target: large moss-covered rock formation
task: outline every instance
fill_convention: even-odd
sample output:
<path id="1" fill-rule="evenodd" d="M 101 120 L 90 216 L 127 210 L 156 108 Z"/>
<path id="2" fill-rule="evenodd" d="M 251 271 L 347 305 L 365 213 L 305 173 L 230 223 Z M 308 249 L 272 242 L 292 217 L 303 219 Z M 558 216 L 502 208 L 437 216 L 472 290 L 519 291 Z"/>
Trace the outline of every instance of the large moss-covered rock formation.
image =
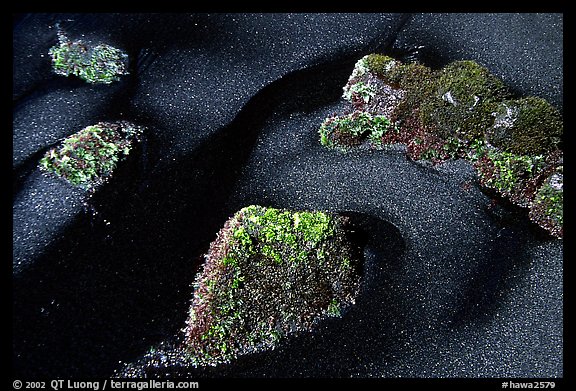
<path id="1" fill-rule="evenodd" d="M 331 116 L 321 124 L 319 131 L 321 145 L 343 151 L 360 146 L 379 149 L 391 144 L 405 144 L 408 158 L 439 163 L 449 159 L 462 158 L 471 162 L 477 170 L 480 185 L 522 207 L 530 208 L 530 218 L 558 238 L 563 236 L 562 201 L 562 185 L 563 155 L 562 149 L 563 121 L 559 111 L 543 99 L 536 97 L 514 98 L 504 83 L 486 68 L 473 61 L 456 61 L 436 71 L 417 63 L 404 63 L 384 54 L 369 54 L 357 62 L 347 83 L 343 88 L 343 98 L 351 103 L 350 108 L 341 115 Z"/>
<path id="2" fill-rule="evenodd" d="M 354 303 L 359 283 L 359 253 L 351 244 L 347 233 L 348 220 L 338 215 L 321 212 L 284 210 L 253 205 L 242 209 L 226 222 L 211 245 L 202 270 L 197 276 L 194 285 L 195 289 L 185 332 L 185 349 L 188 353 L 188 360 L 195 366 L 215 365 L 228 362 L 239 356 L 274 348 L 281 339 L 294 332 L 312 330 L 316 324 L 326 317 L 338 317 L 346 307 Z"/>

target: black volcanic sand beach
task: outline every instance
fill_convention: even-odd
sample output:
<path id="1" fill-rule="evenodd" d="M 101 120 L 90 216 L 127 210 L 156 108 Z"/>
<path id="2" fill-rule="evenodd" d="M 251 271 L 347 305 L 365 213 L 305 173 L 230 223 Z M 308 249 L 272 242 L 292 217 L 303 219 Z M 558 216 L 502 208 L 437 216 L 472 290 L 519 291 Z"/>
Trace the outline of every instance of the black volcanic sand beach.
<path id="1" fill-rule="evenodd" d="M 551 237 L 529 221 L 526 212 L 494 200 L 478 188 L 473 169 L 463 160 L 434 165 L 409 161 L 401 150 L 358 150 L 344 154 L 320 146 L 317 130 L 324 117 L 343 110 L 342 89 L 357 60 L 367 53 L 383 52 L 401 59 L 416 59 L 436 68 L 461 59 L 475 60 L 505 81 L 517 95 L 543 96 L 563 111 L 563 15 L 408 14 L 134 14 L 35 14 L 14 16 L 13 159 L 13 375 L 60 378 L 98 376 L 108 377 L 128 363 L 144 371 L 142 357 L 152 347 L 179 340 L 193 292 L 191 285 L 211 241 L 227 219 L 242 207 L 252 204 L 282 208 L 337 211 L 350 216 L 365 244 L 362 283 L 357 303 L 340 318 L 328 319 L 314 332 L 287 337 L 275 350 L 241 358 L 230 364 L 208 369 L 180 368 L 176 363 L 148 372 L 153 375 L 265 377 L 563 377 L 563 241 Z M 85 191 L 39 173 L 37 163 L 45 151 L 64 137 L 98 121 L 127 120 L 146 127 L 144 138 L 110 179 L 89 200 Z M 127 51 L 130 57 L 130 74 L 112 85 L 94 85 L 52 74 L 48 49 L 57 42 L 55 22 L 72 38 L 104 42 Z"/>

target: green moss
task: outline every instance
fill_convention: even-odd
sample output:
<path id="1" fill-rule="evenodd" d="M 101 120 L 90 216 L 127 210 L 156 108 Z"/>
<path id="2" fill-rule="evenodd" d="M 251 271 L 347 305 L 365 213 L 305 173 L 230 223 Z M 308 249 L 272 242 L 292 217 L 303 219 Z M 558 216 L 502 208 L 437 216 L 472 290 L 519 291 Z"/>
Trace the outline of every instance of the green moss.
<path id="1" fill-rule="evenodd" d="M 559 225 L 563 225 L 563 193 L 562 189 L 558 189 L 550 186 L 549 184 L 544 184 L 540 189 L 537 194 L 535 202 L 545 206 L 545 212 L 547 217 L 552 220 Z"/>
<path id="2" fill-rule="evenodd" d="M 441 156 L 439 150 L 435 148 L 430 148 L 425 150 L 420 154 L 420 158 L 424 160 L 435 160 L 440 159 Z"/>
<path id="3" fill-rule="evenodd" d="M 63 33 L 59 33 L 59 43 L 51 48 L 48 52 L 52 59 L 52 63 L 55 73 L 65 76 L 74 75 L 90 83 L 98 83 L 109 84 L 115 81 L 119 80 L 119 76 L 127 74 L 127 60 L 128 56 L 120 50 L 111 46 L 104 44 L 93 46 L 88 45 L 81 41 L 71 41 L 67 39 Z"/>
<path id="4" fill-rule="evenodd" d="M 484 132 L 493 124 L 494 118 L 492 114 L 501 100 L 508 97 L 509 93 L 503 82 L 492 74 L 485 68 L 472 61 L 458 61 L 448 65 L 439 71 L 433 86 L 433 94 L 421 103 L 420 110 L 420 117 L 423 124 L 430 128 L 442 138 L 455 137 L 468 141 L 484 137 Z"/>
<path id="5" fill-rule="evenodd" d="M 562 237 L 563 233 L 563 166 L 558 166 L 554 172 L 547 177 L 537 191 L 530 208 L 530 218 L 535 222 L 555 236 Z"/>
<path id="6" fill-rule="evenodd" d="M 194 295 L 186 330 L 186 343 L 190 361 L 194 366 L 213 365 L 229 361 L 238 356 L 272 348 L 284 337 L 295 330 L 310 330 L 319 321 L 329 316 L 340 316 L 342 309 L 353 303 L 358 284 L 357 265 L 358 253 L 351 247 L 346 238 L 343 218 L 323 212 L 291 211 L 252 205 L 240 210 L 225 225 L 218 235 L 218 239 L 212 243 L 202 272 L 197 276 Z M 347 259 L 345 267 L 342 263 L 342 259 Z"/>
<path id="7" fill-rule="evenodd" d="M 327 310 L 327 314 L 330 316 L 335 317 L 340 317 L 341 313 L 340 305 L 339 304 L 336 300 L 332 300 L 329 305 Z"/>
<path id="8" fill-rule="evenodd" d="M 447 156 L 447 158 L 454 159 L 461 157 L 463 153 L 467 146 L 466 144 L 459 139 L 455 137 L 449 137 L 445 142 L 442 147 L 443 151 Z"/>
<path id="9" fill-rule="evenodd" d="M 348 115 L 340 117 L 330 117 L 325 120 L 320 127 L 319 131 L 321 144 L 327 147 L 336 147 L 342 149 L 362 143 L 365 139 L 369 139 L 373 145 L 377 146 L 381 144 L 381 139 L 389 130 L 394 129 L 391 125 L 389 119 L 381 115 L 374 115 L 364 112 L 357 111 Z"/>
<path id="10" fill-rule="evenodd" d="M 362 81 L 358 81 L 357 83 L 353 84 L 348 88 L 344 88 L 344 92 L 343 97 L 347 100 L 352 102 L 356 96 L 364 102 L 364 103 L 368 103 L 372 97 L 374 97 L 376 93 L 374 89 L 370 85 L 365 83 Z"/>
<path id="11" fill-rule="evenodd" d="M 275 247 L 268 245 L 263 245 L 261 249 L 262 254 L 269 258 L 273 259 L 276 263 L 280 264 L 283 262 L 282 255 L 273 248 Z"/>
<path id="12" fill-rule="evenodd" d="M 297 212 L 293 214 L 294 225 L 294 229 L 301 234 L 304 240 L 314 246 L 327 239 L 335 233 L 332 224 L 330 216 L 324 213 L 314 212 L 308 212 Z"/>
<path id="13" fill-rule="evenodd" d="M 436 80 L 436 74 L 429 68 L 423 65 L 415 63 L 410 63 L 394 67 L 389 75 L 389 79 L 397 84 L 399 88 L 406 91 L 405 97 L 398 105 L 394 113 L 393 121 L 403 120 L 412 115 L 416 109 L 420 107 L 423 102 L 429 99 L 432 99 L 437 81 Z"/>
<path id="14" fill-rule="evenodd" d="M 328 117 L 321 125 L 319 131 L 321 145 L 343 151 L 368 143 L 379 148 L 384 144 L 405 144 L 407 157 L 414 160 L 428 160 L 435 164 L 451 159 L 463 158 L 473 163 L 485 188 L 492 189 L 518 206 L 529 208 L 544 177 L 557 166 L 554 156 L 562 153 L 563 123 L 561 114 L 544 99 L 533 97 L 513 99 L 504 82 L 474 61 L 456 61 L 436 71 L 417 63 L 405 64 L 389 56 L 381 54 L 369 54 L 358 61 L 344 89 L 344 97 L 352 103 L 351 114 Z M 556 218 L 534 217 L 536 221 L 555 235 L 561 235 L 562 220 L 554 207 L 550 207 L 550 213 L 556 213 Z M 534 216 L 545 216 L 547 208 L 535 208 Z"/>
<path id="15" fill-rule="evenodd" d="M 244 227 L 239 227 L 238 229 L 234 231 L 233 236 L 239 243 L 247 252 L 251 252 L 252 250 L 252 240 L 250 236 Z"/>
<path id="16" fill-rule="evenodd" d="M 94 188 L 104 182 L 112 173 L 120 160 L 127 156 L 143 130 L 127 122 L 109 123 L 102 122 L 95 125 L 87 127 L 63 140 L 59 148 L 51 148 L 39 162 L 41 168 L 45 171 L 50 172 L 65 179 L 72 184 L 87 188 Z"/>
<path id="17" fill-rule="evenodd" d="M 363 63 L 366 69 L 379 77 L 389 81 L 391 80 L 389 76 L 392 69 L 393 69 L 401 63 L 391 57 L 381 54 L 371 54 L 363 57 Z"/>
<path id="18" fill-rule="evenodd" d="M 540 155 L 536 156 L 518 155 L 491 148 L 493 149 L 487 149 L 483 157 L 479 160 L 480 164 L 477 164 L 478 171 L 481 181 L 484 185 L 497 191 L 503 195 L 510 195 L 514 193 L 518 193 L 525 183 L 544 166 L 544 157 Z"/>
<path id="19" fill-rule="evenodd" d="M 560 143 L 563 132 L 563 121 L 559 111 L 542 98 L 532 97 L 503 101 L 495 111 L 495 120 L 493 126 L 487 130 L 487 138 L 492 144 L 508 152 L 519 154 L 544 154 L 557 148 Z"/>

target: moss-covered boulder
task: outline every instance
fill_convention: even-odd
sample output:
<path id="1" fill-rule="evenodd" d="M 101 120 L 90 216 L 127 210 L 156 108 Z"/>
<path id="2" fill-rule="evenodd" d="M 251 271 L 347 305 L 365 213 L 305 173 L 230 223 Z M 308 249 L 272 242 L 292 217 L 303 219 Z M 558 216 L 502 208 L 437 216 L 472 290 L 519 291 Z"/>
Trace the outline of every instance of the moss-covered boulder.
<path id="1" fill-rule="evenodd" d="M 49 54 L 52 60 L 53 69 L 56 74 L 66 76 L 76 76 L 91 84 L 109 84 L 120 79 L 121 75 L 128 74 L 128 55 L 119 49 L 103 43 L 92 45 L 79 40 L 69 40 L 63 32 L 59 31 L 58 37 L 59 39 L 58 44 L 49 49 Z"/>
<path id="2" fill-rule="evenodd" d="M 310 330 L 324 318 L 339 316 L 345 308 L 354 303 L 359 283 L 359 254 L 349 241 L 346 218 L 325 212 L 293 211 L 257 206 L 250 206 L 242 209 L 227 221 L 210 247 L 204 266 L 194 282 L 194 293 L 186 329 L 185 347 L 192 365 L 203 366 L 228 362 L 238 356 L 274 348 L 280 339 L 293 332 Z"/>
<path id="3" fill-rule="evenodd" d="M 87 127 L 69 136 L 62 141 L 59 147 L 49 149 L 40 161 L 40 168 L 46 172 L 51 173 L 63 178 L 72 184 L 88 189 L 94 189 L 106 181 L 112 174 L 118 163 L 128 155 L 144 130 L 144 129 L 126 121 L 118 122 L 101 122 Z"/>
<path id="4" fill-rule="evenodd" d="M 559 111 L 542 98 L 532 97 L 514 99 L 502 80 L 474 61 L 455 61 L 436 71 L 417 63 L 405 63 L 383 54 L 369 54 L 358 60 L 345 86 L 343 96 L 353 106 L 341 115 L 334 115 L 325 119 L 319 127 L 320 142 L 323 146 L 343 151 L 366 144 L 380 148 L 399 143 L 406 145 L 406 155 L 411 159 L 439 163 L 452 159 L 463 158 L 474 164 L 482 188 L 507 199 L 516 205 L 530 209 L 530 218 L 555 235 L 561 237 L 563 220 L 561 216 L 562 187 L 545 185 L 549 182 L 556 183 L 557 179 L 545 179 L 563 165 L 557 161 L 562 154 L 563 121 Z"/>
<path id="5" fill-rule="evenodd" d="M 545 154 L 557 148 L 561 141 L 563 133 L 563 120 L 559 111 L 542 98 L 534 97 L 527 97 L 522 99 L 506 100 L 500 103 L 494 113 L 495 120 L 491 127 L 487 128 L 486 137 L 490 143 L 506 151 L 517 154 L 527 154 L 532 155 Z"/>

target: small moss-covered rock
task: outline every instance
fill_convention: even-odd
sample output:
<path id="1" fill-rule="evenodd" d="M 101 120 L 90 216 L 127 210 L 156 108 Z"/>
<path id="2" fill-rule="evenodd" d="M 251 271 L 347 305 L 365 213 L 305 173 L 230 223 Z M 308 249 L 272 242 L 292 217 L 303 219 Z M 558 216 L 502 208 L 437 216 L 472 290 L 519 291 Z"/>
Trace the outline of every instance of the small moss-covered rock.
<path id="1" fill-rule="evenodd" d="M 485 68 L 473 61 L 456 61 L 439 70 L 432 96 L 424 100 L 420 108 L 421 119 L 423 123 L 443 138 L 456 137 L 469 141 L 484 137 L 485 130 L 492 126 L 494 119 L 492 115 L 498 103 L 510 95 L 504 83 Z"/>
<path id="2" fill-rule="evenodd" d="M 144 129 L 125 121 L 119 122 L 102 122 L 87 127 L 64 139 L 59 148 L 51 148 L 40 161 L 40 167 L 44 170 L 63 178 L 72 184 L 80 186 L 88 189 L 95 188 L 106 181 L 112 174 L 118 163 L 128 155 Z"/>
<path id="3" fill-rule="evenodd" d="M 563 237 L 563 166 L 559 166 L 543 183 L 537 192 L 531 205 L 529 215 L 531 220 L 535 222 L 555 236 L 559 238 Z"/>
<path id="4" fill-rule="evenodd" d="M 382 141 L 382 137 L 391 130 L 396 131 L 386 116 L 378 115 L 373 115 L 366 112 L 356 111 L 348 115 L 330 117 L 325 120 L 320 127 L 319 131 L 321 144 L 328 147 L 334 147 L 343 150 L 349 147 L 360 144 L 367 139 L 375 146 L 379 146 Z"/>
<path id="5" fill-rule="evenodd" d="M 227 221 L 210 247 L 203 270 L 198 275 L 194 284 L 195 290 L 186 329 L 186 347 L 191 365 L 202 366 L 224 363 L 242 355 L 274 348 L 280 339 L 295 331 L 309 331 L 325 317 L 340 316 L 344 309 L 354 303 L 359 281 L 359 256 L 347 237 L 347 219 L 323 212 L 291 211 L 251 205 L 242 209 Z"/>
<path id="6" fill-rule="evenodd" d="M 498 106 L 494 114 L 494 123 L 487 131 L 486 138 L 492 144 L 506 151 L 517 154 L 545 154 L 557 148 L 560 143 L 563 132 L 563 120 L 559 111 L 542 98 L 532 97 L 503 101 Z"/>
<path id="7" fill-rule="evenodd" d="M 58 44 L 49 49 L 49 53 L 52 59 L 53 70 L 56 74 L 66 76 L 73 75 L 93 84 L 99 83 L 108 84 L 118 80 L 121 75 L 128 74 L 127 65 L 128 56 L 122 51 L 107 44 L 89 45 L 80 40 L 74 41 L 69 40 L 60 30 Z"/>

